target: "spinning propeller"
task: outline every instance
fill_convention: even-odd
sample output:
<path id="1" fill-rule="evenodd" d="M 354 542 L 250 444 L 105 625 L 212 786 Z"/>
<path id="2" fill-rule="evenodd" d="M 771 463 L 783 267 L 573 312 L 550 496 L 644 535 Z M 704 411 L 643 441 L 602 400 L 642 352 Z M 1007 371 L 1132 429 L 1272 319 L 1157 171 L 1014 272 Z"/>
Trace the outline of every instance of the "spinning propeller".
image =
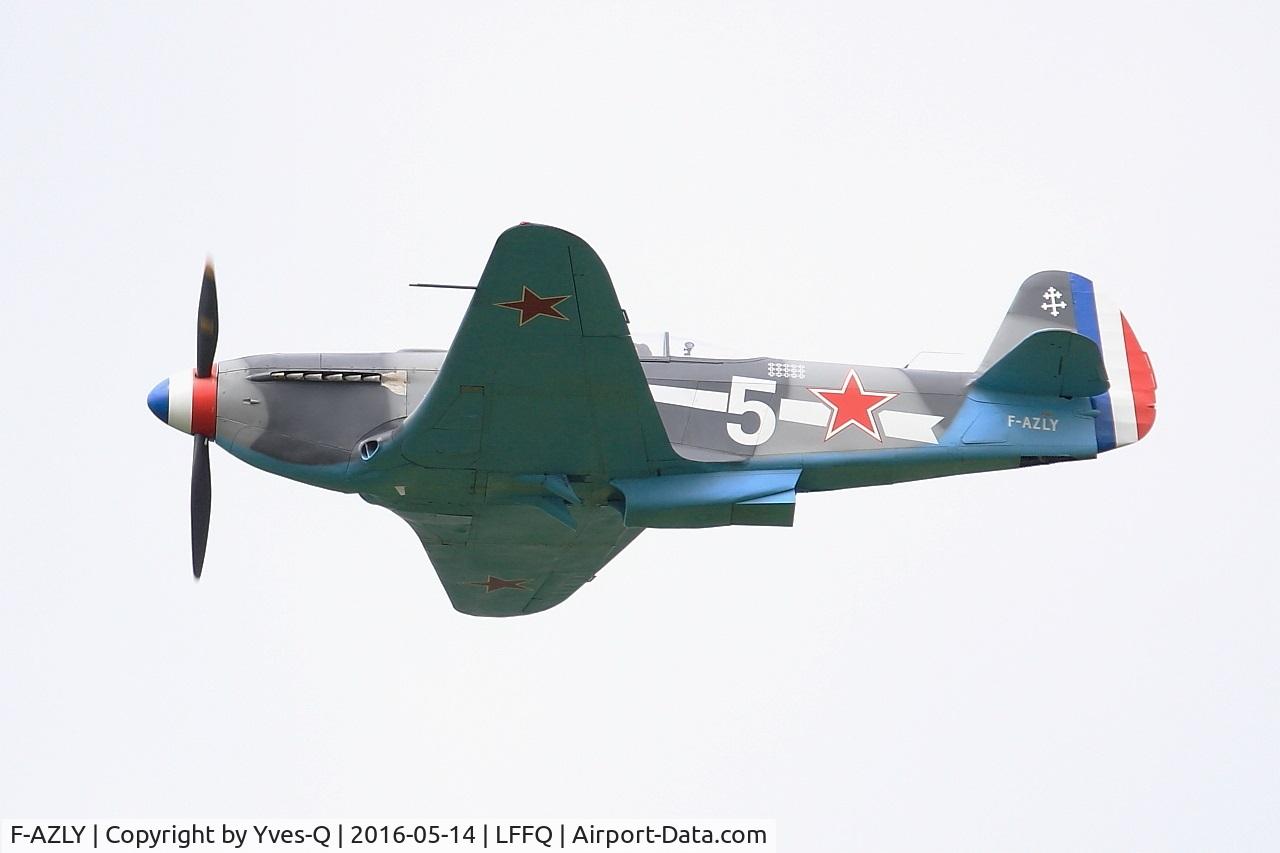
<path id="1" fill-rule="evenodd" d="M 197 317 L 196 364 L 194 371 L 175 375 L 159 383 L 148 395 L 148 406 L 158 418 L 176 428 L 194 436 L 190 502 L 191 520 L 192 563 L 194 576 L 200 579 L 207 545 L 211 503 L 211 489 L 208 441 L 215 436 L 217 405 L 217 374 L 214 359 L 218 335 L 218 312 L 215 276 L 212 261 L 207 261 L 204 270 Z"/>

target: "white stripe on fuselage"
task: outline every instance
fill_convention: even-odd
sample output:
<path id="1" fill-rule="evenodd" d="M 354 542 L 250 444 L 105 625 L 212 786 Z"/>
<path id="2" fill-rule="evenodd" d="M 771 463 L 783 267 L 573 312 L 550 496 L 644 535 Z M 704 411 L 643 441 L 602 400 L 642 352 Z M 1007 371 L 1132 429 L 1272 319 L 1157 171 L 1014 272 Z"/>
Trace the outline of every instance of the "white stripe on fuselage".
<path id="1" fill-rule="evenodd" d="M 881 409 L 876 412 L 885 436 L 922 443 L 938 444 L 933 428 L 943 420 L 942 416 L 930 415 Z M 724 413 L 728 411 L 728 393 L 700 389 L 650 384 L 650 389 L 655 402 L 684 407 Z M 823 402 L 784 398 L 780 402 L 778 418 L 782 421 L 824 428 L 828 428 L 832 409 Z"/>
<path id="2" fill-rule="evenodd" d="M 779 415 L 780 420 L 826 428 L 830 421 L 831 408 L 822 402 L 782 398 Z"/>
<path id="3" fill-rule="evenodd" d="M 659 385 L 648 385 L 656 402 L 723 413 L 728 410 L 728 393 L 713 391 L 701 389 Z"/>
<path id="4" fill-rule="evenodd" d="M 878 414 L 882 430 L 886 436 L 923 443 L 938 444 L 937 438 L 933 431 L 934 427 L 943 420 L 942 416 L 887 410 L 880 410 Z"/>

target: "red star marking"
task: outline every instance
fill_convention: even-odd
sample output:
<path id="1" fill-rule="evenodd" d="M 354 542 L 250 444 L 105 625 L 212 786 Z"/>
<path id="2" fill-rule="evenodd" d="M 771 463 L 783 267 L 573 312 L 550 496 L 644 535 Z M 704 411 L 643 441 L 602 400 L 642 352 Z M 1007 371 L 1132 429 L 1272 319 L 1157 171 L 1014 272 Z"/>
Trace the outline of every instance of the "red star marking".
<path id="1" fill-rule="evenodd" d="M 527 590 L 527 587 L 523 584 L 527 583 L 527 579 L 511 580 L 500 579 L 492 576 L 488 576 L 486 581 L 482 582 L 468 582 L 472 585 L 483 587 L 487 593 L 503 589 L 510 589 Z"/>
<path id="2" fill-rule="evenodd" d="M 896 393 L 869 392 L 864 389 L 855 371 L 851 368 L 846 377 L 843 387 L 839 389 L 808 389 L 832 409 L 825 440 L 829 440 L 850 425 L 856 426 L 878 441 L 882 441 L 877 425 L 872 415 L 873 411 L 895 397 Z"/>
<path id="3" fill-rule="evenodd" d="M 497 307 L 509 308 L 520 312 L 519 326 L 522 326 L 539 316 L 544 316 L 562 320 L 569 320 L 555 306 L 571 297 L 569 295 L 542 297 L 538 295 L 527 286 L 523 286 L 523 292 L 520 300 L 496 303 Z"/>

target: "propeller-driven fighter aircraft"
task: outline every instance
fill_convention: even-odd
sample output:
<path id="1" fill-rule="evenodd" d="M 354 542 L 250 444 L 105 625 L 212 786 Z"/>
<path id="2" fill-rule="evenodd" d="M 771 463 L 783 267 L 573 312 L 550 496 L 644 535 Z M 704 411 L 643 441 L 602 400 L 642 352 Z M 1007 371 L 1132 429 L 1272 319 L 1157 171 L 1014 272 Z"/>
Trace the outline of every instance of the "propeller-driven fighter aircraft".
<path id="1" fill-rule="evenodd" d="M 210 515 L 209 439 L 252 466 L 314 486 L 358 495 L 399 515 L 417 532 L 455 609 L 476 616 L 512 616 L 548 610 L 577 591 L 645 529 L 792 524 L 797 494 L 1085 459 L 1143 438 L 1154 422 L 1156 382 L 1151 365 L 1123 314 L 1105 305 L 1089 280 L 1068 272 L 1041 272 L 1023 282 L 981 365 L 973 372 L 835 364 L 771 357 L 729 359 L 706 356 L 693 342 L 667 337 L 649 344 L 633 341 L 609 276 L 598 255 L 581 239 L 557 228 L 523 223 L 499 236 L 450 349 L 361 354 L 273 354 L 214 363 L 218 326 L 215 278 L 207 265 L 199 303 L 196 368 L 162 381 L 149 393 L 148 406 L 161 421 L 195 437 L 191 498 L 193 569 L 201 576 Z"/>

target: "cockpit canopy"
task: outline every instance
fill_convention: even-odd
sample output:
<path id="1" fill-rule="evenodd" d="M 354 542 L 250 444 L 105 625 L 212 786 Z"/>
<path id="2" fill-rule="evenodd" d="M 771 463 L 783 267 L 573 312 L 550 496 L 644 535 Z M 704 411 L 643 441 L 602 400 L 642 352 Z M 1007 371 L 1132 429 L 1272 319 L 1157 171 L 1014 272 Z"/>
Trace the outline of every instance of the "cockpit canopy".
<path id="1" fill-rule="evenodd" d="M 702 338 L 671 331 L 647 332 L 649 331 L 632 332 L 632 339 L 641 360 L 661 360 L 684 359 L 704 361 L 716 361 L 745 360 L 759 357 L 760 354 L 706 340 Z"/>

